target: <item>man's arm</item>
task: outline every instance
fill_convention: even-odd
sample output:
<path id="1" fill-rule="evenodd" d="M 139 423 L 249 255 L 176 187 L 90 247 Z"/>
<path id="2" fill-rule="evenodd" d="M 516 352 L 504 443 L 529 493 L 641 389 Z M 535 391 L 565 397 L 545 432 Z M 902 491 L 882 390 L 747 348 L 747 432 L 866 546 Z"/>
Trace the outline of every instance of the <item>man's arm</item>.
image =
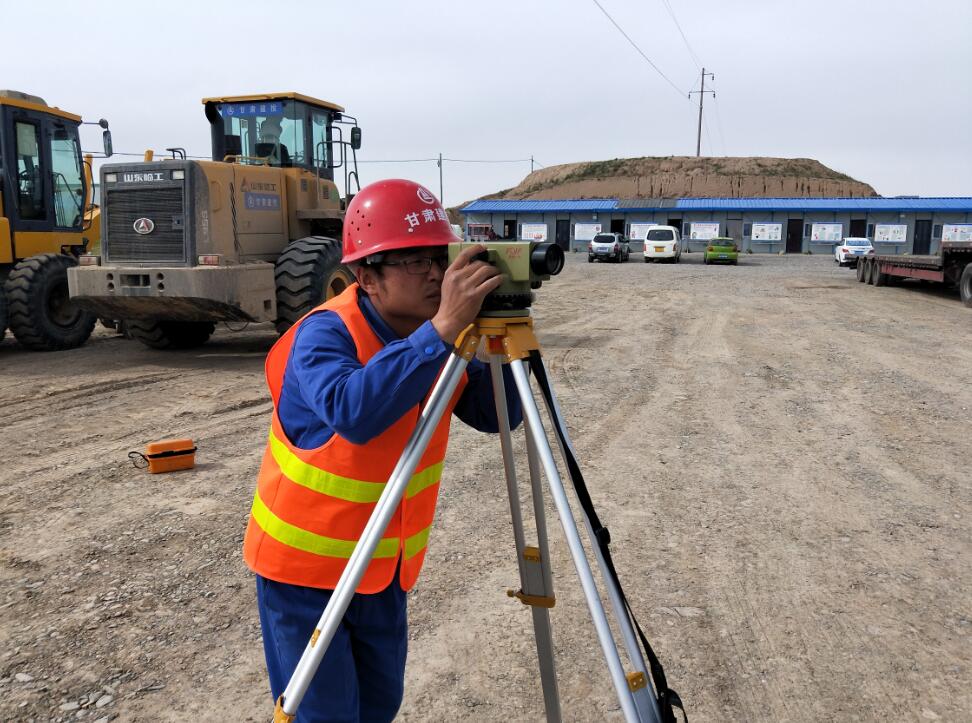
<path id="1" fill-rule="evenodd" d="M 407 337 L 388 344 L 364 365 L 358 360 L 354 344 L 342 321 L 333 312 L 321 312 L 305 320 L 297 332 L 287 373 L 295 375 L 302 399 L 329 428 L 354 444 L 362 444 L 382 433 L 426 396 L 445 361 L 448 351 L 429 321 Z"/>

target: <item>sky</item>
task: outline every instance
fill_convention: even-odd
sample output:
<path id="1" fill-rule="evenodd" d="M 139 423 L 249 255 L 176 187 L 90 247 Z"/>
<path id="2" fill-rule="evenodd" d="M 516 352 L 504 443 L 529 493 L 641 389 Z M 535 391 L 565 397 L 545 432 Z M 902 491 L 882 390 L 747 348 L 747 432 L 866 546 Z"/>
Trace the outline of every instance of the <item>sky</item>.
<path id="1" fill-rule="evenodd" d="M 0 86 L 28 92 L 88 120 L 109 119 L 116 152 L 140 153 L 180 145 L 196 156 L 209 156 L 210 137 L 201 97 L 294 91 L 343 105 L 364 130 L 359 169 L 362 184 L 387 177 L 412 178 L 440 194 L 439 168 L 433 158 L 444 155 L 441 192 L 449 207 L 517 184 L 535 167 L 614 158 L 695 154 L 698 112 L 697 90 L 702 67 L 716 76 L 705 84 L 717 93 L 704 99 L 703 156 L 770 156 L 812 158 L 873 186 L 880 195 L 972 196 L 972 3 L 967 0 L 811 0 L 456 0 L 331 2 L 186 0 L 4 3 L 5 38 L 0 56 Z M 83 148 L 100 149 L 100 128 L 82 129 Z"/>

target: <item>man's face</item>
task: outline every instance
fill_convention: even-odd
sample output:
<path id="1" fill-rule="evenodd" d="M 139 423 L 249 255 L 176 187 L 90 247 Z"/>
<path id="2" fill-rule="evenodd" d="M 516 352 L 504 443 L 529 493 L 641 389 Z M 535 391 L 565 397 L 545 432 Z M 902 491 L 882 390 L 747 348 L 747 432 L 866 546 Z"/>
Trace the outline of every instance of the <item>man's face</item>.
<path id="1" fill-rule="evenodd" d="M 380 272 L 364 267 L 359 275 L 362 288 L 366 291 L 379 312 L 396 331 L 409 333 L 436 314 L 441 298 L 440 290 L 445 269 L 448 264 L 448 251 L 446 246 L 437 246 L 390 252 L 383 261 Z"/>

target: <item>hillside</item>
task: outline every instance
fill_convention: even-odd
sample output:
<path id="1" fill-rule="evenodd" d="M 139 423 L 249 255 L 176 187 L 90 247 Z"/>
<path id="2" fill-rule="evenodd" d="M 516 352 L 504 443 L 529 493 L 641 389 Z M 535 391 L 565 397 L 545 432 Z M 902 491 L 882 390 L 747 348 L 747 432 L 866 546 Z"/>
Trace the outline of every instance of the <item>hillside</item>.
<path id="1" fill-rule="evenodd" d="M 530 174 L 516 187 L 483 197 L 489 199 L 673 198 L 686 197 L 873 197 L 878 195 L 871 186 L 828 168 L 816 160 L 755 157 L 698 158 L 694 157 L 645 157 L 565 164 L 541 169 Z"/>

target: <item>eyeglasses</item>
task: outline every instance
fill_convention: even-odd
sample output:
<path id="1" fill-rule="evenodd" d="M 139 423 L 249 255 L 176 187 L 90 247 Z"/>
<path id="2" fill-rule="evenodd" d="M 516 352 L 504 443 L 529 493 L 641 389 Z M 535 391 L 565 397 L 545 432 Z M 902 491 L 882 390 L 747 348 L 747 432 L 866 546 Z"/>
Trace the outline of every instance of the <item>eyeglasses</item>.
<path id="1" fill-rule="evenodd" d="M 438 255 L 436 256 L 426 256 L 413 259 L 392 262 L 388 261 L 381 262 L 382 266 L 402 266 L 408 275 L 420 275 L 427 274 L 431 269 L 432 263 L 435 262 L 443 271 L 448 265 L 448 255 Z"/>

